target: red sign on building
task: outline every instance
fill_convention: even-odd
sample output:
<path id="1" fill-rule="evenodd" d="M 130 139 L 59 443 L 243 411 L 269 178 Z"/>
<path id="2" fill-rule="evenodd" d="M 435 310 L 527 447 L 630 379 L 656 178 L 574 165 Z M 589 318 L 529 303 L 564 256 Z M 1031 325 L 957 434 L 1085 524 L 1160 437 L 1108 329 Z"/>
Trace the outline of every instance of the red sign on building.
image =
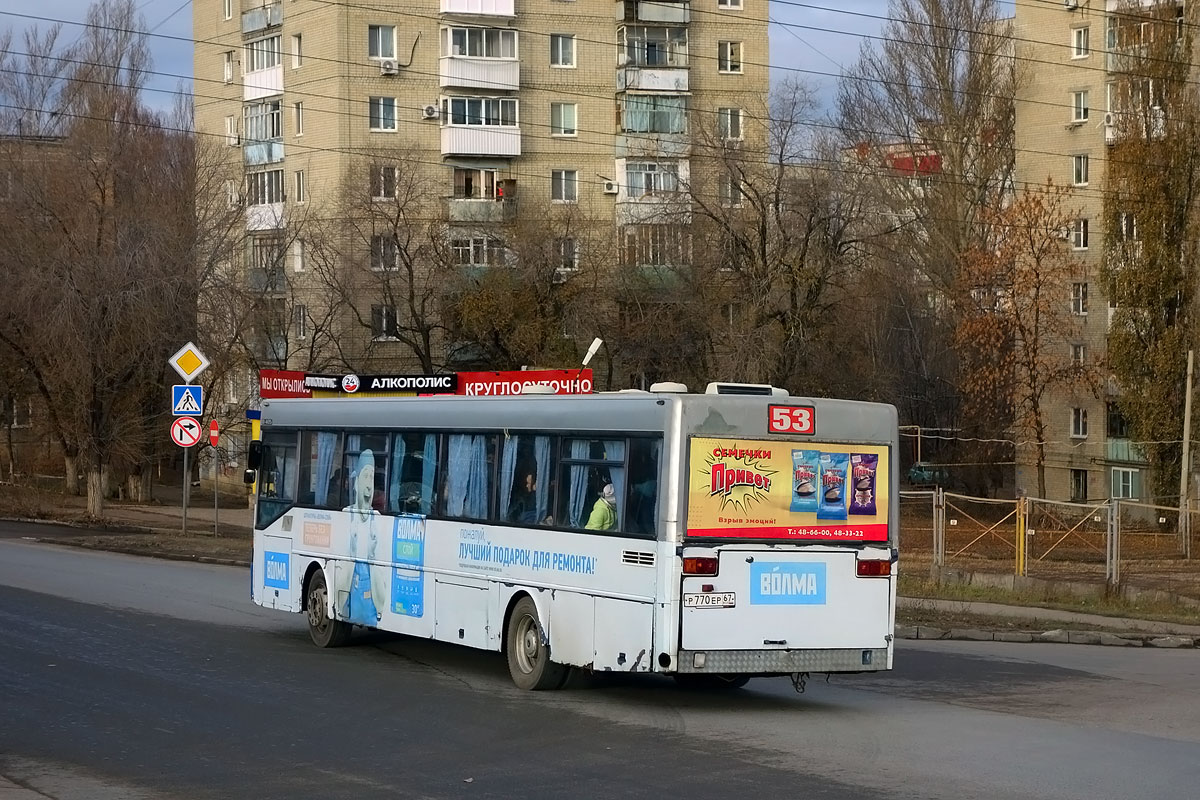
<path id="1" fill-rule="evenodd" d="M 484 372 L 460 372 L 457 393 L 461 395 L 480 396 L 507 396 L 524 394 L 526 387 L 533 385 L 549 386 L 557 394 L 590 394 L 593 388 L 593 374 L 591 369 L 577 370 L 543 370 Z"/>

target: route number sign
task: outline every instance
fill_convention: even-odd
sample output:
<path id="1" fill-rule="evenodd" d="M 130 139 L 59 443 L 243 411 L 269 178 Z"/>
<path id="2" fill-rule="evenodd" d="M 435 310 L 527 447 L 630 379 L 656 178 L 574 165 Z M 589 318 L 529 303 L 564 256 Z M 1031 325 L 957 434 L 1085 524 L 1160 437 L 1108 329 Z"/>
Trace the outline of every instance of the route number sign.
<path id="1" fill-rule="evenodd" d="M 815 433 L 815 409 L 810 406 L 799 406 L 769 405 L 767 427 L 769 433 L 810 435 Z"/>

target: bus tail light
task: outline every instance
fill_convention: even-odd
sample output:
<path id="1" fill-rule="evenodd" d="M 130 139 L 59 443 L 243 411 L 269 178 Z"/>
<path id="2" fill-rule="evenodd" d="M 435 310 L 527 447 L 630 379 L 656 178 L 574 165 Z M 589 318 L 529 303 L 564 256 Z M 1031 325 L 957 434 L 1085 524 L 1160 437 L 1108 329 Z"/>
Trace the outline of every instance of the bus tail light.
<path id="1" fill-rule="evenodd" d="M 887 577 L 891 575 L 891 562 L 888 560 L 859 560 L 857 563 L 857 577 Z"/>
<path id="2" fill-rule="evenodd" d="M 718 574 L 718 558 L 714 557 L 684 557 L 683 562 L 683 574 L 697 576 L 714 576 Z"/>

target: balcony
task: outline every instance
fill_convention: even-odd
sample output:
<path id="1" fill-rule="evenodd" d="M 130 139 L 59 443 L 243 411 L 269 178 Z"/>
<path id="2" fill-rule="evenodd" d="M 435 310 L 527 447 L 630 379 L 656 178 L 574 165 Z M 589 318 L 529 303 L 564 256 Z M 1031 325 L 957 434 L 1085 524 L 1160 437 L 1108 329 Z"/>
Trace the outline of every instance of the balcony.
<path id="1" fill-rule="evenodd" d="M 442 56 L 439 61 L 439 78 L 441 88 L 475 88 L 494 91 L 515 91 L 519 89 L 519 80 L 520 66 L 519 61 L 514 59 L 476 58 L 461 56 Z"/>
<path id="2" fill-rule="evenodd" d="M 618 68 L 617 77 L 617 90 L 675 91 L 682 92 L 689 92 L 689 73 L 688 68 L 631 66 Z"/>
<path id="3" fill-rule="evenodd" d="M 283 69 L 281 65 L 247 73 L 243 77 L 243 89 L 244 101 L 252 101 L 275 95 L 281 94 L 283 90 Z"/>
<path id="4" fill-rule="evenodd" d="M 690 136 L 686 133 L 621 133 L 615 137 L 615 158 L 653 159 L 658 158 L 686 158 L 690 152 Z"/>
<path id="5" fill-rule="evenodd" d="M 278 294 L 285 293 L 287 289 L 286 277 L 283 269 L 277 268 L 264 268 L 254 267 L 247 270 L 247 288 L 255 292 L 269 294 Z"/>
<path id="6" fill-rule="evenodd" d="M 517 199 L 506 197 L 502 199 L 479 199 L 447 198 L 447 218 L 450 223 L 478 224 L 499 223 L 510 221 L 515 217 L 517 209 Z"/>
<path id="7" fill-rule="evenodd" d="M 1106 457 L 1109 462 L 1120 462 L 1144 464 L 1146 460 L 1144 453 L 1128 439 L 1115 439 L 1107 439 L 1106 445 L 1107 449 Z"/>
<path id="8" fill-rule="evenodd" d="M 280 26 L 282 22 L 283 11 L 281 3 L 276 2 L 258 7 L 242 13 L 242 33 L 246 36 L 257 34 L 269 28 Z"/>
<path id="9" fill-rule="evenodd" d="M 691 204 L 686 194 L 678 194 L 619 200 L 615 205 L 615 221 L 618 226 L 633 225 L 664 225 L 668 224 L 685 225 L 691 222 Z"/>
<path id="10" fill-rule="evenodd" d="M 280 229 L 284 227 L 284 202 L 246 206 L 246 230 L 251 231 L 259 231 Z"/>
<path id="11" fill-rule="evenodd" d="M 448 125 L 441 128 L 441 151 L 443 156 L 468 156 L 515 157 L 521 155 L 521 135 L 519 126 L 457 125 Z"/>
<path id="12" fill-rule="evenodd" d="M 472 16 L 497 16 L 510 18 L 515 16 L 515 0 L 440 0 L 440 10 L 442 14 L 448 14 Z"/>
<path id="13" fill-rule="evenodd" d="M 616 7 L 616 20 L 626 22 L 641 22 L 686 24 L 690 22 L 690 3 L 685 0 L 618 0 Z"/>
<path id="14" fill-rule="evenodd" d="M 284 147 L 282 141 L 276 140 L 268 141 L 248 141 L 243 144 L 244 165 L 249 166 L 254 166 L 282 162 L 284 158 Z"/>

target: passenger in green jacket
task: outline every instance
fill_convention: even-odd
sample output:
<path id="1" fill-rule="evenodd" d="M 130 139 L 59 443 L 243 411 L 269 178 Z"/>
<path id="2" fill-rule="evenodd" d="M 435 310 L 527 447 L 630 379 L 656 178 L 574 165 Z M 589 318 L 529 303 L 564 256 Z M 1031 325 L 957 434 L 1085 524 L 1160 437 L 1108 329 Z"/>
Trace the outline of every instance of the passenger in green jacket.
<path id="1" fill-rule="evenodd" d="M 591 530 L 614 530 L 617 526 L 616 503 L 615 490 L 613 484 L 606 484 L 603 489 L 592 510 L 585 528 Z"/>

